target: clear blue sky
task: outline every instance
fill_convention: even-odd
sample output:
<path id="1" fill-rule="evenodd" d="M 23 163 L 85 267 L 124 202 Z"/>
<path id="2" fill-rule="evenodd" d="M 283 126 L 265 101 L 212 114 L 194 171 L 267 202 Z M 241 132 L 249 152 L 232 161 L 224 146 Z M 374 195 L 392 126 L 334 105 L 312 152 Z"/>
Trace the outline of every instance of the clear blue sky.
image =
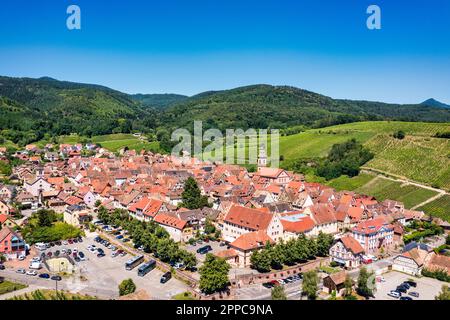
<path id="1" fill-rule="evenodd" d="M 431 97 L 450 104 L 450 1 L 444 0 L 294 0 L 189 0 L 141 0 L 114 1 L 110 0 L 1 0 L 0 5 L 0 75 L 37 77 L 48 76 L 63 80 L 102 84 L 129 93 L 155 93 L 172 92 L 190 95 L 209 90 L 226 89 L 249 84 L 264 83 L 279 85 L 293 85 L 337 98 L 362 99 L 404 103 L 416 103 Z M 382 12 L 382 29 L 374 31 L 366 29 L 366 8 L 371 4 L 380 5 Z M 66 27 L 66 9 L 72 3 L 81 7 L 82 30 L 70 32 Z"/>

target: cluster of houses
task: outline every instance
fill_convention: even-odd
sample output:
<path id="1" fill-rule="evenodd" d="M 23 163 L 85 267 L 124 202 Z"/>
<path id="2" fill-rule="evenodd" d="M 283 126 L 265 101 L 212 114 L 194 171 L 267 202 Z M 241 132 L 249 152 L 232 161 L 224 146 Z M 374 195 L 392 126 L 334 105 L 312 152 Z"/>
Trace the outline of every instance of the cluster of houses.
<path id="1" fill-rule="evenodd" d="M 260 157 L 257 172 L 249 172 L 242 166 L 206 162 L 190 157 L 177 157 L 130 150 L 122 151 L 120 158 L 102 149 L 91 147 L 96 156 L 87 157 L 81 156 L 82 145 L 60 145 L 58 153 L 43 152 L 27 146 L 27 163 L 15 168 L 12 179 L 18 180 L 22 186 L 13 191 L 0 189 L 0 195 L 14 193 L 14 201 L 24 208 L 36 209 L 40 207 L 49 208 L 64 214 L 64 221 L 78 227 L 96 216 L 99 204 L 108 210 L 123 209 L 137 219 L 156 222 L 166 229 L 174 241 L 185 242 L 203 230 L 207 220 L 212 222 L 221 232 L 221 238 L 228 244 L 227 248 L 215 254 L 226 259 L 234 266 L 244 268 L 249 267 L 251 254 L 269 242 L 287 241 L 302 234 L 312 238 L 321 232 L 334 235 L 336 241 L 330 250 L 330 259 L 348 268 L 355 268 L 364 262 L 364 256 L 393 252 L 402 242 L 404 226 L 413 220 L 422 218 L 424 213 L 405 209 L 402 203 L 389 200 L 378 202 L 375 198 L 344 191 L 339 193 L 330 187 L 317 183 L 307 183 L 302 175 L 277 168 L 266 167 L 264 159 Z M 211 206 L 193 211 L 182 207 L 182 194 L 185 180 L 190 177 L 195 178 L 203 195 L 208 196 Z M 7 209 L 3 209 L 0 200 L 0 214 L 7 216 Z"/>

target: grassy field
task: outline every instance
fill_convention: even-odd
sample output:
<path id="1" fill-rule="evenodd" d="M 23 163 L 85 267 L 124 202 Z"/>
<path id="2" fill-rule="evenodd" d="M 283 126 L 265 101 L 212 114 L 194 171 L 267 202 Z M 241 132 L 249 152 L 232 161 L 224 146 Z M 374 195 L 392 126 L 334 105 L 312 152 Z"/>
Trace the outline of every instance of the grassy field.
<path id="1" fill-rule="evenodd" d="M 439 217 L 445 220 L 450 222 L 450 195 L 445 195 L 423 206 L 418 208 L 417 210 L 421 210 L 434 216 Z"/>
<path id="2" fill-rule="evenodd" d="M 375 178 L 375 176 L 370 174 L 361 173 L 360 175 L 351 178 L 347 176 L 344 175 L 338 178 L 326 182 L 326 184 L 339 191 L 345 190 L 352 191 L 359 188 L 363 186 Z"/>
<path id="3" fill-rule="evenodd" d="M 14 296 L 8 300 L 97 300 L 97 298 L 92 296 L 84 295 L 80 294 L 76 294 L 64 291 L 58 291 L 57 293 L 53 290 L 44 289 L 42 290 L 38 290 L 28 293 L 22 295 Z"/>
<path id="4" fill-rule="evenodd" d="M 376 177 L 354 190 L 356 192 L 369 195 L 376 197 L 380 201 L 387 199 L 395 200 L 403 202 L 406 208 L 411 208 L 436 195 L 437 192 L 411 185 L 406 185 L 396 181 L 393 181 L 379 177 Z"/>
<path id="5" fill-rule="evenodd" d="M 111 134 L 109 135 L 93 136 L 90 140 L 94 143 L 99 144 L 103 147 L 113 152 L 115 152 L 125 147 L 139 151 L 143 149 L 153 151 L 159 151 L 159 142 L 154 142 L 140 141 L 138 137 L 135 137 L 131 134 Z M 79 143 L 88 138 L 73 135 L 71 136 L 64 136 L 60 137 L 60 143 L 72 144 Z"/>
<path id="6" fill-rule="evenodd" d="M 4 281 L 0 283 L 0 295 L 11 292 L 23 289 L 27 287 L 27 285 L 16 283 L 15 283 L 8 281 Z"/>

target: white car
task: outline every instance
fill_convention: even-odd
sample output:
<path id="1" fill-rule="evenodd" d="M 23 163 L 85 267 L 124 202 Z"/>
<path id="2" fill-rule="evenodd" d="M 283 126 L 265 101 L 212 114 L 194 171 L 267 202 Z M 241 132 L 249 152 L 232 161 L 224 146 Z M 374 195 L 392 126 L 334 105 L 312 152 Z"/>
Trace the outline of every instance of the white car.
<path id="1" fill-rule="evenodd" d="M 25 274 L 26 273 L 25 269 L 19 268 L 21 269 L 17 269 L 16 272 L 17 273 L 21 274 Z"/>
<path id="2" fill-rule="evenodd" d="M 286 282 L 282 279 L 277 279 L 278 282 L 282 285 L 284 285 Z"/>
<path id="3" fill-rule="evenodd" d="M 41 258 L 39 257 L 33 257 L 31 261 L 32 262 L 41 262 Z"/>
<path id="4" fill-rule="evenodd" d="M 26 256 L 25 258 L 25 255 L 20 255 L 18 258 L 19 261 L 21 261 L 25 260 Z"/>
<path id="5" fill-rule="evenodd" d="M 37 274 L 38 273 L 34 270 L 30 270 L 26 272 L 27 275 L 32 276 L 36 276 Z"/>
<path id="6" fill-rule="evenodd" d="M 400 298 L 401 296 L 401 294 L 399 292 L 392 290 L 386 295 L 396 298 Z"/>
<path id="7" fill-rule="evenodd" d="M 77 250 L 76 248 L 72 250 L 72 253 L 76 253 L 74 254 L 78 253 L 78 248 Z"/>
<path id="8" fill-rule="evenodd" d="M 62 254 L 66 254 L 67 252 L 67 250 L 66 249 L 62 249 L 61 252 Z"/>
<path id="9" fill-rule="evenodd" d="M 65 240 L 63 241 L 62 242 L 63 245 L 68 245 L 68 241 Z"/>

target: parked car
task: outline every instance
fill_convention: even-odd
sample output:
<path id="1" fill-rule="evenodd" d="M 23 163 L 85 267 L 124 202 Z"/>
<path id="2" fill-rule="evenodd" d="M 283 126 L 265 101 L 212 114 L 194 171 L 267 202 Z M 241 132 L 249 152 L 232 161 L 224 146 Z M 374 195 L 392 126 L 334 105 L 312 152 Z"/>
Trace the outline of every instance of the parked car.
<path id="1" fill-rule="evenodd" d="M 280 285 L 280 282 L 276 280 L 273 280 L 269 282 L 274 286 L 276 286 Z"/>
<path id="2" fill-rule="evenodd" d="M 38 273 L 34 270 L 28 270 L 26 273 L 27 275 L 32 276 L 36 276 L 37 274 Z"/>
<path id="3" fill-rule="evenodd" d="M 48 279 L 50 278 L 50 275 L 46 273 L 41 273 L 43 274 L 39 274 L 39 278 Z"/>
<path id="4" fill-rule="evenodd" d="M 410 297 L 406 296 L 402 296 L 402 298 L 401 296 L 399 300 L 414 300 Z"/>
<path id="5" fill-rule="evenodd" d="M 25 258 L 25 255 L 20 255 L 18 258 L 19 261 L 21 261 L 25 260 L 26 256 Z"/>
<path id="6" fill-rule="evenodd" d="M 399 286 L 402 286 L 406 288 L 407 290 L 410 289 L 411 286 L 406 282 L 403 283 Z"/>
<path id="7" fill-rule="evenodd" d="M 164 273 L 160 280 L 160 283 L 165 283 L 171 279 L 172 275 L 172 274 L 169 270 L 169 272 Z"/>
<path id="8" fill-rule="evenodd" d="M 115 238 L 119 240 L 123 238 L 124 238 L 124 236 L 120 234 L 115 237 Z"/>
<path id="9" fill-rule="evenodd" d="M 419 297 L 419 293 L 414 291 L 412 291 L 408 293 L 408 295 L 418 298 Z"/>
<path id="10" fill-rule="evenodd" d="M 396 291 L 404 293 L 408 292 L 407 291 L 407 289 L 403 286 L 398 286 L 396 289 Z"/>
<path id="11" fill-rule="evenodd" d="M 118 256 L 119 255 L 118 251 L 113 251 L 111 255 L 113 258 Z"/>
<path id="12" fill-rule="evenodd" d="M 76 262 L 80 262 L 82 260 L 77 256 L 75 256 L 74 259 Z"/>
<path id="13" fill-rule="evenodd" d="M 102 253 L 98 253 L 97 256 L 99 258 L 100 258 L 105 256 L 105 253 L 101 252 Z"/>
<path id="14" fill-rule="evenodd" d="M 77 238 L 73 239 L 74 244 L 75 243 L 78 243 L 79 242 Z"/>
<path id="15" fill-rule="evenodd" d="M 69 244 L 73 244 L 73 240 L 71 239 L 69 239 L 68 242 Z"/>
<path id="16" fill-rule="evenodd" d="M 73 252 L 72 251 L 71 249 L 67 249 L 66 254 L 69 255 Z"/>
<path id="17" fill-rule="evenodd" d="M 176 269 L 180 269 L 184 267 L 184 264 L 180 262 L 177 263 L 173 266 L 175 270 Z"/>
<path id="18" fill-rule="evenodd" d="M 58 246 L 61 246 L 62 242 L 61 241 L 57 241 L 54 243 Z"/>
<path id="19" fill-rule="evenodd" d="M 268 289 L 272 289 L 274 286 L 274 284 L 270 282 L 266 282 L 262 284 L 264 287 Z"/>
<path id="20" fill-rule="evenodd" d="M 16 270 L 16 273 L 23 274 L 27 273 L 26 272 L 26 270 L 22 268 L 20 268 Z"/>
<path id="21" fill-rule="evenodd" d="M 59 256 L 60 255 L 60 251 L 58 250 L 55 251 L 55 256 Z"/>
<path id="22" fill-rule="evenodd" d="M 47 255 L 48 257 L 52 257 L 53 253 L 52 252 L 48 252 Z"/>
<path id="23" fill-rule="evenodd" d="M 52 275 L 51 280 L 57 281 L 61 281 L 62 280 L 61 276 L 59 276 L 55 275 L 57 276 L 53 276 Z"/>
<path id="24" fill-rule="evenodd" d="M 417 287 L 417 283 L 414 281 L 411 280 L 403 282 L 406 283 L 411 287 Z"/>
<path id="25" fill-rule="evenodd" d="M 388 295 L 389 296 L 396 298 L 400 298 L 401 297 L 401 293 L 397 291 L 393 290 L 389 292 Z"/>
<path id="26" fill-rule="evenodd" d="M 6 269 L 4 265 L 2 264 L 0 264 L 0 270 L 5 270 Z"/>
<path id="27" fill-rule="evenodd" d="M 68 241 L 65 240 L 63 241 L 62 242 L 63 245 L 68 245 Z"/>
<path id="28" fill-rule="evenodd" d="M 278 283 L 282 285 L 286 284 L 287 283 L 283 280 L 285 279 L 277 279 Z"/>

